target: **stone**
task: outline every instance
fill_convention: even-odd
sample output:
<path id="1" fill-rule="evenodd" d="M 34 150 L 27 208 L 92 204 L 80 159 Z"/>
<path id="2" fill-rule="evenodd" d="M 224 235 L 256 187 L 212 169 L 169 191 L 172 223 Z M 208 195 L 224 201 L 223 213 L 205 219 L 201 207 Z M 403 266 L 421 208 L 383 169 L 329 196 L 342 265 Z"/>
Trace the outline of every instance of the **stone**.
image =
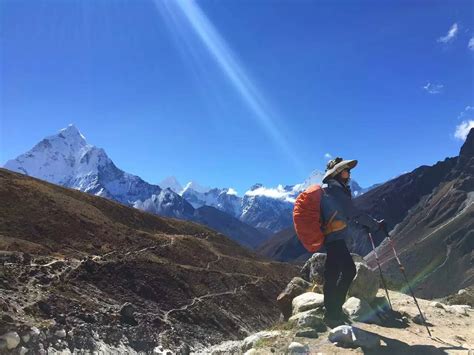
<path id="1" fill-rule="evenodd" d="M 291 354 L 309 354 L 309 347 L 300 343 L 296 342 L 292 342 L 288 347 L 288 353 Z"/>
<path id="2" fill-rule="evenodd" d="M 299 277 L 294 277 L 288 284 L 285 289 L 277 298 L 277 303 L 280 310 L 284 317 L 284 320 L 286 320 L 291 316 L 292 312 L 292 300 L 296 297 L 306 292 L 311 287 L 311 283 L 310 283 Z"/>
<path id="3" fill-rule="evenodd" d="M 191 351 L 190 346 L 186 343 L 182 343 L 178 348 L 176 351 L 176 354 L 183 355 L 189 355 Z"/>
<path id="4" fill-rule="evenodd" d="M 348 315 L 352 320 L 368 323 L 381 324 L 381 320 L 380 319 L 370 305 L 364 300 L 355 297 L 351 297 L 343 304 L 343 309 L 344 313 Z"/>
<path id="5" fill-rule="evenodd" d="M 417 324 L 422 325 L 429 324 L 428 319 L 427 321 L 426 315 L 423 315 L 424 319 L 424 322 L 423 319 L 420 315 L 421 314 L 418 314 L 413 317 L 412 316 L 412 321 Z"/>
<path id="6" fill-rule="evenodd" d="M 312 328 L 301 328 L 295 332 L 295 336 L 298 337 L 313 338 L 317 338 L 318 336 L 319 335 L 317 330 Z"/>
<path id="7" fill-rule="evenodd" d="M 24 355 L 28 353 L 29 349 L 25 347 L 22 346 L 19 350 L 19 355 Z"/>
<path id="8" fill-rule="evenodd" d="M 324 280 L 324 267 L 327 255 L 324 253 L 314 253 L 306 262 L 302 268 L 300 273 L 303 279 L 307 280 L 307 281 L 319 284 L 323 284 Z"/>
<path id="9" fill-rule="evenodd" d="M 348 297 L 356 297 L 364 300 L 370 303 L 376 296 L 379 289 L 379 277 L 374 271 L 370 270 L 366 263 L 356 262 L 356 275 L 348 291 Z"/>
<path id="10" fill-rule="evenodd" d="M 39 336 L 41 333 L 41 331 L 36 327 L 34 326 L 30 328 L 30 336 L 34 338 Z"/>
<path id="11" fill-rule="evenodd" d="M 358 328 L 346 325 L 342 325 L 332 329 L 329 333 L 328 338 L 331 342 L 335 343 L 339 346 L 346 347 L 360 347 L 364 349 L 374 349 L 380 347 L 380 337 L 375 334 L 368 332 Z"/>
<path id="12" fill-rule="evenodd" d="M 456 293 L 459 295 L 466 294 L 467 292 L 467 290 L 465 289 L 461 289 Z"/>
<path id="13" fill-rule="evenodd" d="M 0 337 L 0 350 L 8 349 L 7 348 L 7 341 L 5 339 L 1 339 Z"/>
<path id="14" fill-rule="evenodd" d="M 61 338 L 65 338 L 66 336 L 66 331 L 64 329 L 60 329 L 55 332 L 55 336 Z"/>
<path id="15" fill-rule="evenodd" d="M 5 322 L 9 323 L 13 323 L 14 321 L 12 317 L 6 314 L 2 316 L 2 320 Z"/>
<path id="16" fill-rule="evenodd" d="M 349 290 L 348 295 L 363 299 L 370 303 L 375 297 L 379 288 L 379 278 L 378 274 L 370 269 L 364 259 L 360 255 L 351 253 L 351 255 L 356 266 L 357 273 L 353 281 Z M 302 278 L 310 282 L 322 285 L 324 282 L 324 273 L 325 263 L 327 255 L 324 253 L 315 253 L 307 260 L 300 273 Z"/>
<path id="17" fill-rule="evenodd" d="M 128 302 L 124 303 L 126 304 L 123 304 L 120 310 L 121 318 L 122 322 L 126 323 L 130 325 L 137 325 L 138 323 L 135 318 L 135 310 L 132 304 Z"/>
<path id="18" fill-rule="evenodd" d="M 44 301 L 41 300 L 37 302 L 37 304 L 38 308 L 44 313 L 49 316 L 50 314 L 51 316 L 52 309 L 51 305 L 47 303 Z"/>
<path id="19" fill-rule="evenodd" d="M 331 342 L 336 343 L 343 345 L 348 345 L 352 344 L 354 340 L 353 337 L 352 327 L 348 325 L 342 325 L 332 329 L 329 333 L 328 338 Z"/>
<path id="20" fill-rule="evenodd" d="M 6 342 L 6 348 L 10 350 L 15 348 L 19 345 L 21 340 L 20 337 L 17 332 L 9 332 L 0 336 L 0 339 L 4 339 Z"/>
<path id="21" fill-rule="evenodd" d="M 243 354 L 245 355 L 256 355 L 258 353 L 257 350 L 252 348 L 253 349 L 250 349 Z"/>
<path id="22" fill-rule="evenodd" d="M 468 310 L 470 310 L 472 308 L 468 305 L 451 305 L 445 307 L 445 310 L 449 312 L 456 313 L 460 315 L 464 315 L 468 316 Z"/>
<path id="23" fill-rule="evenodd" d="M 324 313 L 322 308 L 317 308 L 315 309 L 310 309 L 310 310 L 298 313 L 289 318 L 288 322 L 292 324 L 297 324 L 300 318 L 307 317 L 305 316 L 312 315 L 317 316 L 322 319 L 324 317 Z"/>
<path id="24" fill-rule="evenodd" d="M 431 302 L 430 305 L 431 307 L 436 308 L 444 309 L 445 307 L 442 303 L 438 302 L 434 301 L 436 302 Z"/>
<path id="25" fill-rule="evenodd" d="M 326 327 L 324 323 L 323 318 L 317 315 L 308 314 L 299 318 L 296 323 L 297 327 L 304 328 L 310 328 L 322 331 L 326 329 Z"/>
<path id="26" fill-rule="evenodd" d="M 262 340 L 265 339 L 270 339 L 278 337 L 282 335 L 282 332 L 278 331 L 262 331 L 251 335 L 244 339 L 241 346 L 241 350 L 245 352 L 246 351 L 254 347 L 254 346 L 257 342 Z"/>
<path id="27" fill-rule="evenodd" d="M 292 302 L 292 313 L 293 315 L 307 310 L 322 307 L 324 304 L 324 295 L 313 292 L 306 292 L 294 298 Z"/>
<path id="28" fill-rule="evenodd" d="M 28 343 L 30 341 L 31 335 L 28 333 L 27 333 L 23 335 L 22 334 L 21 338 L 24 344 L 25 342 L 25 344 Z"/>
<path id="29" fill-rule="evenodd" d="M 309 282 L 314 283 L 321 285 L 324 283 L 324 271 L 327 254 L 325 253 L 314 253 L 306 262 L 302 268 L 300 272 L 301 277 Z M 360 262 L 365 263 L 364 259 L 358 254 L 350 253 L 355 263 Z"/>

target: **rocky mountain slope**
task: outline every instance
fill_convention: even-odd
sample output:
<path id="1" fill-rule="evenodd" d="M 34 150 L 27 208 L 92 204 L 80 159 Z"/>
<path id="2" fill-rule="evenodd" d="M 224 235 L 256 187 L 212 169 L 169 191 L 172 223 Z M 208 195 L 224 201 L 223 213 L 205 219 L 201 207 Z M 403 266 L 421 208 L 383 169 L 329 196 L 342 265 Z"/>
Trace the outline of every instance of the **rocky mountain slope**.
<path id="1" fill-rule="evenodd" d="M 395 228 L 391 234 L 399 253 L 400 258 L 413 285 L 418 295 L 428 298 L 445 296 L 455 292 L 459 289 L 474 284 L 474 165 L 474 129 L 471 129 L 458 157 L 447 160 L 434 166 L 432 170 L 425 169 L 423 174 L 412 180 L 412 184 L 428 184 L 436 178 L 440 180 L 436 186 L 409 209 L 402 221 Z M 383 268 L 390 280 L 396 287 L 400 287 L 402 281 L 390 244 L 385 240 L 378 249 Z M 374 255 L 369 254 L 367 258 L 374 266 Z M 404 193 L 411 191 L 406 188 Z M 399 212 L 395 211 L 392 218 Z M 450 169 L 443 170 L 448 165 Z"/>
<path id="2" fill-rule="evenodd" d="M 219 231 L 225 235 L 230 237 L 235 240 L 238 240 L 240 244 L 246 246 L 251 249 L 255 249 L 259 245 L 268 237 L 255 228 L 242 222 L 228 214 L 210 206 L 203 206 L 195 209 L 193 220 L 207 226 Z"/>
<path id="3" fill-rule="evenodd" d="M 416 213 L 411 210 L 417 209 L 420 217 L 426 212 L 426 202 L 442 200 L 432 212 L 437 214 L 436 217 L 432 216 L 430 221 L 426 220 L 419 225 L 420 229 L 424 225 L 431 224 L 431 231 L 465 207 L 471 191 L 473 191 L 469 176 L 472 172 L 471 168 L 473 137 L 471 132 L 465 142 L 458 157 L 448 158 L 432 166 L 422 166 L 376 187 L 354 199 L 354 203 L 357 207 L 378 219 L 385 219 L 390 230 L 400 223 L 406 223 L 408 218 L 412 221 L 409 228 L 413 228 L 415 223 L 410 215 Z M 283 261 L 298 259 L 304 259 L 310 256 L 297 240 L 293 227 L 289 227 L 275 236 L 266 240 L 259 248 L 259 252 L 268 257 Z M 362 255 L 366 255 L 372 250 L 365 235 L 360 235 L 357 252 Z M 427 230 L 417 229 L 417 237 L 412 239 L 421 239 L 423 235 L 428 235 Z M 382 242 L 384 235 L 380 233 L 374 236 L 376 245 Z M 396 240 L 398 234 L 402 233 L 402 229 L 397 229 L 392 232 Z M 467 232 L 470 225 L 469 222 L 463 231 Z M 437 193 L 437 197 L 430 197 L 433 193 Z M 464 210 L 465 214 L 469 210 Z"/>
<path id="4" fill-rule="evenodd" d="M 43 351 L 84 349 L 89 351 L 148 352 L 165 348 L 188 351 L 226 339 L 238 339 L 273 323 L 279 318 L 276 297 L 285 284 L 298 272 L 291 265 L 263 260 L 222 235 L 195 223 L 163 218 L 137 210 L 109 200 L 55 185 L 0 168 L 0 298 L 0 347 L 2 352 L 11 347 L 12 351 L 39 353 Z"/>

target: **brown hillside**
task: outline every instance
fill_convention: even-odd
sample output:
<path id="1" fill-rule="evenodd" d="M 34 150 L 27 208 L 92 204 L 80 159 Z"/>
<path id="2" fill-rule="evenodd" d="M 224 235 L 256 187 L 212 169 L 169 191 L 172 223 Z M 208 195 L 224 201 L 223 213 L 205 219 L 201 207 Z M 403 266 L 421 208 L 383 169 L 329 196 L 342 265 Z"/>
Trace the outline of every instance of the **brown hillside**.
<path id="1" fill-rule="evenodd" d="M 194 348 L 225 339 L 236 339 L 275 322 L 280 314 L 275 302 L 277 295 L 298 271 L 294 266 L 260 259 L 253 253 L 218 233 L 194 223 L 159 217 L 101 198 L 0 169 L 0 262 L 0 308 L 4 311 L 0 323 L 0 334 L 15 330 L 21 335 L 33 326 L 40 328 L 41 334 L 29 350 L 52 347 L 56 349 L 121 349 L 149 351 L 160 345 L 174 349 L 180 346 Z M 54 335 L 57 330 L 65 330 L 68 336 L 58 342 Z"/>

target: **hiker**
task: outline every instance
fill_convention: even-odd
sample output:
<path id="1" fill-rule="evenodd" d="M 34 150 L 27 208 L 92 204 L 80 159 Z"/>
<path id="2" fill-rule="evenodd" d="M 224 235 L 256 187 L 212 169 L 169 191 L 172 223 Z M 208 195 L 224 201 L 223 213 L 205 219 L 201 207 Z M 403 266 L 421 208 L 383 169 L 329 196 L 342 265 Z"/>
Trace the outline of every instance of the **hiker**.
<path id="1" fill-rule="evenodd" d="M 344 160 L 338 157 L 328 162 L 323 182 L 327 184 L 321 197 L 321 216 L 324 235 L 324 244 L 327 254 L 324 275 L 324 288 L 325 322 L 330 328 L 343 324 L 349 320 L 342 311 L 343 306 L 350 285 L 356 274 L 356 268 L 348 248 L 348 243 L 353 241 L 357 243 L 357 236 L 362 228 L 366 228 L 365 235 L 369 232 L 374 233 L 385 227 L 383 221 L 378 221 L 355 208 L 352 202 L 352 194 L 349 186 L 350 172 L 357 164 L 357 160 Z"/>

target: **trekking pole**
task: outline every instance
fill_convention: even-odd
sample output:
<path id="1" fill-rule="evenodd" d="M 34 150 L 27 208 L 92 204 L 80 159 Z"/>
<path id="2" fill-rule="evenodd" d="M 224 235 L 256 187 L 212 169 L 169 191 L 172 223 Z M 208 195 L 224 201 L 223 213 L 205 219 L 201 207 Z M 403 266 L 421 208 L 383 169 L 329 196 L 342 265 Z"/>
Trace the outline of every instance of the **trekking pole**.
<path id="1" fill-rule="evenodd" d="M 421 318 L 427 330 L 430 337 L 432 337 L 431 333 L 429 329 L 426 321 L 423 315 L 416 298 L 409 282 L 407 277 L 405 273 L 405 270 L 397 254 L 395 249 L 394 244 L 388 233 L 388 232 L 385 231 L 387 237 L 391 246 L 398 264 L 400 270 L 403 275 L 403 276 L 412 296 L 417 307 Z"/>
<path id="2" fill-rule="evenodd" d="M 381 268 L 379 261 L 378 254 L 377 254 L 375 246 L 371 233 L 369 231 L 368 235 L 372 245 L 379 271 L 382 282 L 385 290 L 390 307 L 391 310 L 393 311 L 392 303 L 391 302 L 386 284 Z"/>

